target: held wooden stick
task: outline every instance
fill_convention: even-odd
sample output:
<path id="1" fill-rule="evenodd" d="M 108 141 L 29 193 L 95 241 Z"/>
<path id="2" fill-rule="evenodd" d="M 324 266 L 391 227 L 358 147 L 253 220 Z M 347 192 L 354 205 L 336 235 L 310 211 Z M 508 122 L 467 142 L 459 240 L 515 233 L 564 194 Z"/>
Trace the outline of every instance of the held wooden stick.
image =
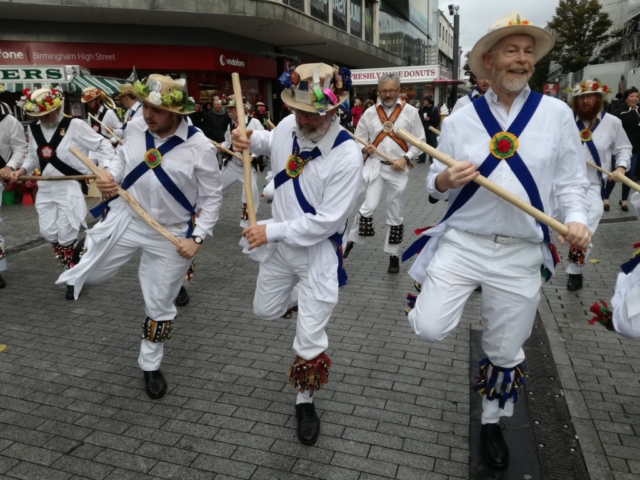
<path id="1" fill-rule="evenodd" d="M 83 175 L 61 176 L 28 176 L 19 176 L 18 179 L 20 181 L 59 181 L 74 180 L 78 181 L 89 180 L 94 180 L 97 178 L 96 175 Z"/>
<path id="2" fill-rule="evenodd" d="M 255 226 L 257 223 L 252 192 L 251 168 L 252 169 L 250 152 L 248 148 L 242 151 L 244 178 L 244 188 L 247 207 L 247 213 L 250 226 Z M 239 74 L 234 72 L 232 75 L 232 81 L 236 106 L 236 110 L 238 127 L 243 137 L 247 138 L 246 133 L 245 114 L 241 87 Z"/>
<path id="3" fill-rule="evenodd" d="M 124 142 L 118 137 L 115 134 L 112 130 L 96 117 L 89 113 L 88 116 L 97 122 L 114 138 L 118 141 L 120 145 L 124 145 Z"/>
<path id="4" fill-rule="evenodd" d="M 268 126 L 271 130 L 274 130 L 276 127 L 268 117 L 266 120 L 266 122 Z"/>
<path id="5" fill-rule="evenodd" d="M 587 161 L 587 165 L 609 176 L 613 176 L 619 178 L 621 182 L 625 184 L 636 191 L 640 192 L 640 186 L 638 183 L 634 182 L 624 175 L 619 174 L 616 172 L 610 172 L 601 167 L 599 167 L 595 164 Z"/>
<path id="6" fill-rule="evenodd" d="M 356 141 L 360 143 L 364 146 L 369 146 L 369 143 L 368 143 L 364 140 L 358 137 L 347 129 L 344 130 Z M 396 162 L 386 155 L 382 153 L 378 150 L 376 148 L 376 154 L 388 162 L 392 164 Z"/>
<path id="7" fill-rule="evenodd" d="M 238 154 L 218 143 L 212 140 L 210 140 L 211 142 L 217 149 L 229 154 L 241 161 L 243 161 L 243 158 Z"/>
<path id="8" fill-rule="evenodd" d="M 431 127 L 430 125 L 429 130 L 439 136 L 441 134 L 440 130 L 439 130 L 432 126 Z"/>
<path id="9" fill-rule="evenodd" d="M 522 200 L 518 197 L 481 175 L 480 175 L 473 181 L 520 209 L 540 222 L 545 224 L 565 237 L 569 230 L 567 226 Z M 401 128 L 397 133 L 399 137 L 417 147 L 432 157 L 440 161 L 449 167 L 455 166 L 457 161 L 445 154 L 433 148 L 410 134 L 405 130 Z"/>
<path id="10" fill-rule="evenodd" d="M 133 209 L 142 219 L 163 236 L 177 247 L 180 247 L 180 241 L 172 234 L 168 231 L 146 212 L 128 192 L 119 187 L 118 188 L 118 193 Z M 79 150 L 74 145 L 68 150 L 73 154 L 89 168 L 91 169 L 98 179 L 106 179 L 106 173 L 93 163 Z"/>

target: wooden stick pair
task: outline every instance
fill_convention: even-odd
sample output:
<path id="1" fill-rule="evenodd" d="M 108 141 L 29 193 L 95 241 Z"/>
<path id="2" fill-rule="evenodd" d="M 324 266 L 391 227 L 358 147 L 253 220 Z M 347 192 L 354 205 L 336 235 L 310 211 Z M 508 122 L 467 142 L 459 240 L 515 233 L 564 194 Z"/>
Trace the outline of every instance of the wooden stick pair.
<path id="1" fill-rule="evenodd" d="M 178 248 L 180 245 L 180 241 L 147 213 L 129 193 L 120 187 L 118 187 L 118 195 L 122 197 L 143 220 Z M 76 147 L 73 146 L 68 150 L 81 161 L 95 174 L 98 179 L 107 179 L 106 172 L 97 166 L 90 160 Z"/>
<path id="2" fill-rule="evenodd" d="M 108 134 L 112 135 L 112 137 L 118 141 L 120 145 L 124 145 L 124 142 L 117 136 L 115 134 L 112 130 L 101 121 L 90 113 L 89 112 L 88 116 L 97 122 L 106 130 Z"/>
<path id="3" fill-rule="evenodd" d="M 569 231 L 568 227 L 550 216 L 539 210 L 510 192 L 481 175 L 479 175 L 474 181 L 501 198 L 533 217 L 538 221 L 545 224 L 559 233 L 563 236 L 567 235 Z M 458 162 L 449 156 L 439 151 L 418 139 L 402 128 L 397 131 L 397 135 L 407 142 L 412 144 L 427 154 L 443 163 L 449 167 L 455 166 Z"/>

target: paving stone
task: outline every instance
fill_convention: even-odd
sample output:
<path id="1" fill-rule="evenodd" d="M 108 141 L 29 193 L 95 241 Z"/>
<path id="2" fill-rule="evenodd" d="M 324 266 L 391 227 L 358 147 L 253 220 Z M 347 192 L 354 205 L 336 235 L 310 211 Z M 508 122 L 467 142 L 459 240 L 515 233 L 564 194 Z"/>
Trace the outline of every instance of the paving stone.
<path id="1" fill-rule="evenodd" d="M 45 466 L 49 466 L 62 455 L 60 453 L 16 442 L 9 447 L 3 450 L 2 454 L 7 457 L 11 457 Z"/>
<path id="2" fill-rule="evenodd" d="M 72 475 L 68 473 L 27 462 L 20 462 L 20 463 L 6 473 L 6 474 L 12 478 L 17 478 L 23 480 L 68 480 Z"/>
<path id="3" fill-rule="evenodd" d="M 142 473 L 147 473 L 158 462 L 154 459 L 147 458 L 129 453 L 106 449 L 105 449 L 93 460 L 108 465 L 117 465 L 128 470 L 131 470 Z"/>
<path id="4" fill-rule="evenodd" d="M 56 460 L 52 466 L 53 468 L 96 480 L 102 480 L 108 476 L 114 469 L 113 466 L 102 465 L 92 461 L 65 455 Z"/>

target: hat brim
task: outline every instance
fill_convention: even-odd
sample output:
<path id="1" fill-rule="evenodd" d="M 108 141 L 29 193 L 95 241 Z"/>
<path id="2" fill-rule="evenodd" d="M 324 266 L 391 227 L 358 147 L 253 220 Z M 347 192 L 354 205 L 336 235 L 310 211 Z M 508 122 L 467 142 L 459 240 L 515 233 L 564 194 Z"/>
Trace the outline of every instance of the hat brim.
<path id="1" fill-rule="evenodd" d="M 318 113 L 318 110 L 312 105 L 307 104 L 296 101 L 294 97 L 293 92 L 288 88 L 282 91 L 281 96 L 282 101 L 291 107 L 300 110 L 312 113 Z M 330 111 L 336 108 L 346 100 L 348 99 L 350 93 L 346 92 L 339 96 L 339 102 L 335 105 L 331 105 L 327 106 L 326 111 Z"/>
<path id="2" fill-rule="evenodd" d="M 145 98 L 135 93 L 132 94 L 142 103 L 150 107 L 159 109 L 182 115 L 187 115 L 194 112 L 196 110 L 183 111 L 182 110 L 172 106 L 168 106 L 162 103 L 160 105 L 156 105 L 150 102 Z"/>
<path id="3" fill-rule="evenodd" d="M 47 115 L 60 109 L 62 105 L 58 107 L 57 107 L 54 109 L 48 111 L 40 112 L 25 112 L 28 116 L 35 117 L 41 117 Z"/>
<path id="4" fill-rule="evenodd" d="M 590 94 L 600 94 L 601 97 L 604 101 L 607 97 L 607 92 L 602 92 L 586 91 L 588 92 L 583 92 L 575 94 L 574 94 L 570 92 L 566 93 L 562 92 L 565 96 L 571 94 L 571 96 L 568 100 L 569 104 L 573 104 L 574 99 L 579 97 L 582 96 Z"/>
<path id="5" fill-rule="evenodd" d="M 491 79 L 491 71 L 486 69 L 482 60 L 482 55 L 487 52 L 498 42 L 504 38 L 513 35 L 527 35 L 532 37 L 535 42 L 534 61 L 536 63 L 551 51 L 555 43 L 555 38 L 548 32 L 544 29 L 533 25 L 515 25 L 497 29 L 483 36 L 474 46 L 469 55 L 469 66 L 471 71 L 477 77 Z"/>

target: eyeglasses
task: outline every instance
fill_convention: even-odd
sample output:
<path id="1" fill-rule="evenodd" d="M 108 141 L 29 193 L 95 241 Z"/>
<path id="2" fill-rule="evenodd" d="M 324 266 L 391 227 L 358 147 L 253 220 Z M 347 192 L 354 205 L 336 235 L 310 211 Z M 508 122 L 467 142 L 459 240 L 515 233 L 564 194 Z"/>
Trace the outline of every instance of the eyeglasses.
<path id="1" fill-rule="evenodd" d="M 379 93 L 381 95 L 391 95 L 397 92 L 398 90 L 398 88 L 391 90 L 380 90 Z"/>

